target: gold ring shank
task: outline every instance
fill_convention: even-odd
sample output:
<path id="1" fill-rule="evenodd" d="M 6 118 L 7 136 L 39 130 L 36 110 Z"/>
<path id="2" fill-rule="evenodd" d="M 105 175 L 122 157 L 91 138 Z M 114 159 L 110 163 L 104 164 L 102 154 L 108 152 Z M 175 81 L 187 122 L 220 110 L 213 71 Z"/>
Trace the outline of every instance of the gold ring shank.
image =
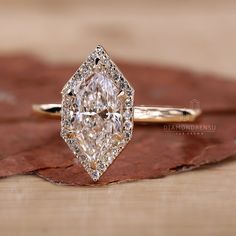
<path id="1" fill-rule="evenodd" d="M 174 108 L 168 107 L 143 106 L 135 106 L 134 109 L 134 122 L 139 123 L 155 123 L 178 122 L 192 122 L 201 114 L 201 110 L 199 109 Z M 59 119 L 61 115 L 61 104 L 38 104 L 32 106 L 34 112 L 40 115 L 51 118 L 57 118 Z"/>

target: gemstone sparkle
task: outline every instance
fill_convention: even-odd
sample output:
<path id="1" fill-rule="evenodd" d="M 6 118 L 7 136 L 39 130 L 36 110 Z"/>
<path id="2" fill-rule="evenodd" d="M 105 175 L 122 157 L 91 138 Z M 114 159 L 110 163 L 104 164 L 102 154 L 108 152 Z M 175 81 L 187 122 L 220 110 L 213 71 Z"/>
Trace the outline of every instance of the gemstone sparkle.
<path id="1" fill-rule="evenodd" d="M 102 47 L 99 45 L 96 49 L 81 66 L 72 78 L 66 84 L 62 91 L 63 98 L 62 101 L 62 108 L 61 135 L 71 149 L 94 181 L 97 181 L 101 175 L 105 172 L 107 168 L 118 155 L 122 149 L 126 146 L 131 137 L 133 124 L 133 115 L 132 110 L 134 90 L 133 89 L 114 63 Z M 125 87 L 120 85 L 124 82 L 128 85 Z M 128 108 L 130 112 L 128 117 L 126 114 Z M 91 56 L 96 57 L 96 60 L 91 60 Z M 122 81 L 117 80 L 117 78 L 122 78 Z M 107 63 L 112 66 L 106 67 Z M 127 140 L 127 131 L 129 134 Z M 105 56 L 106 60 L 102 60 Z"/>

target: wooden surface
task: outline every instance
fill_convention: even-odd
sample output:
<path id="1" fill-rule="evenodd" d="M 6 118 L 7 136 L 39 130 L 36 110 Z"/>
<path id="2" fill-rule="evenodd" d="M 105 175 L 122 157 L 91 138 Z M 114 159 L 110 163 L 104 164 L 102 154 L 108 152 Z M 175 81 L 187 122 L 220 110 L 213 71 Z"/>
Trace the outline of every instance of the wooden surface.
<path id="1" fill-rule="evenodd" d="M 220 73 L 236 77 L 235 61 L 236 53 L 236 6 L 235 1 L 172 1 L 145 1 L 141 5 L 133 1 L 120 1 L 116 4 L 105 1 L 93 3 L 86 1 L 18 1 L 14 0 L 8 1 L 0 0 L 0 53 L 13 53 L 21 51 L 35 54 L 53 62 L 64 61 L 74 61 L 83 59 L 98 42 L 103 44 L 116 58 L 127 60 L 142 61 L 154 63 L 166 63 L 188 67 L 201 71 L 206 70 L 216 73 Z M 38 178 L 30 176 L 19 176 L 0 180 L 0 229 L 1 235 L 142 235 L 220 235 L 236 235 L 236 160 L 199 170 L 165 178 L 96 188 L 56 186 Z"/>

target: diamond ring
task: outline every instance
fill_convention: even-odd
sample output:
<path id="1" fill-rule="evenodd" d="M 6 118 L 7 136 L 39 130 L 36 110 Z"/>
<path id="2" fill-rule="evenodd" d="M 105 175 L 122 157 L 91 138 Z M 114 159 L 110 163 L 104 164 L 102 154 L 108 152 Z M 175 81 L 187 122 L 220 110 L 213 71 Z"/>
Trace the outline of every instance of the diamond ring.
<path id="1" fill-rule="evenodd" d="M 62 90 L 62 104 L 47 104 L 33 105 L 34 111 L 45 116 L 56 117 L 61 117 L 61 135 L 71 150 L 94 181 L 98 180 L 128 143 L 132 136 L 134 122 L 145 123 L 172 122 L 187 122 L 194 121 L 202 112 L 198 109 L 172 108 L 160 107 L 134 106 L 134 89 L 115 64 L 102 46 L 97 46 L 95 50 L 92 52 L 66 84 Z"/>

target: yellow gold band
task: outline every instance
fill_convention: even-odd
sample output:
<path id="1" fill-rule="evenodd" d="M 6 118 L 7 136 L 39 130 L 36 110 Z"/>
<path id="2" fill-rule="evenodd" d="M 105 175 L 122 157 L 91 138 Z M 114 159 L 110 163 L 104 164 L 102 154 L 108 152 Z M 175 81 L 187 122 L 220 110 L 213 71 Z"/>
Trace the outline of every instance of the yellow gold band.
<path id="1" fill-rule="evenodd" d="M 178 122 L 192 122 L 201 114 L 201 110 L 199 109 L 176 108 L 168 107 L 143 106 L 135 106 L 134 109 L 134 122 L 139 123 L 155 123 Z M 51 118 L 55 118 L 59 119 L 61 115 L 61 104 L 36 104 L 32 106 L 34 112 L 40 115 Z"/>

